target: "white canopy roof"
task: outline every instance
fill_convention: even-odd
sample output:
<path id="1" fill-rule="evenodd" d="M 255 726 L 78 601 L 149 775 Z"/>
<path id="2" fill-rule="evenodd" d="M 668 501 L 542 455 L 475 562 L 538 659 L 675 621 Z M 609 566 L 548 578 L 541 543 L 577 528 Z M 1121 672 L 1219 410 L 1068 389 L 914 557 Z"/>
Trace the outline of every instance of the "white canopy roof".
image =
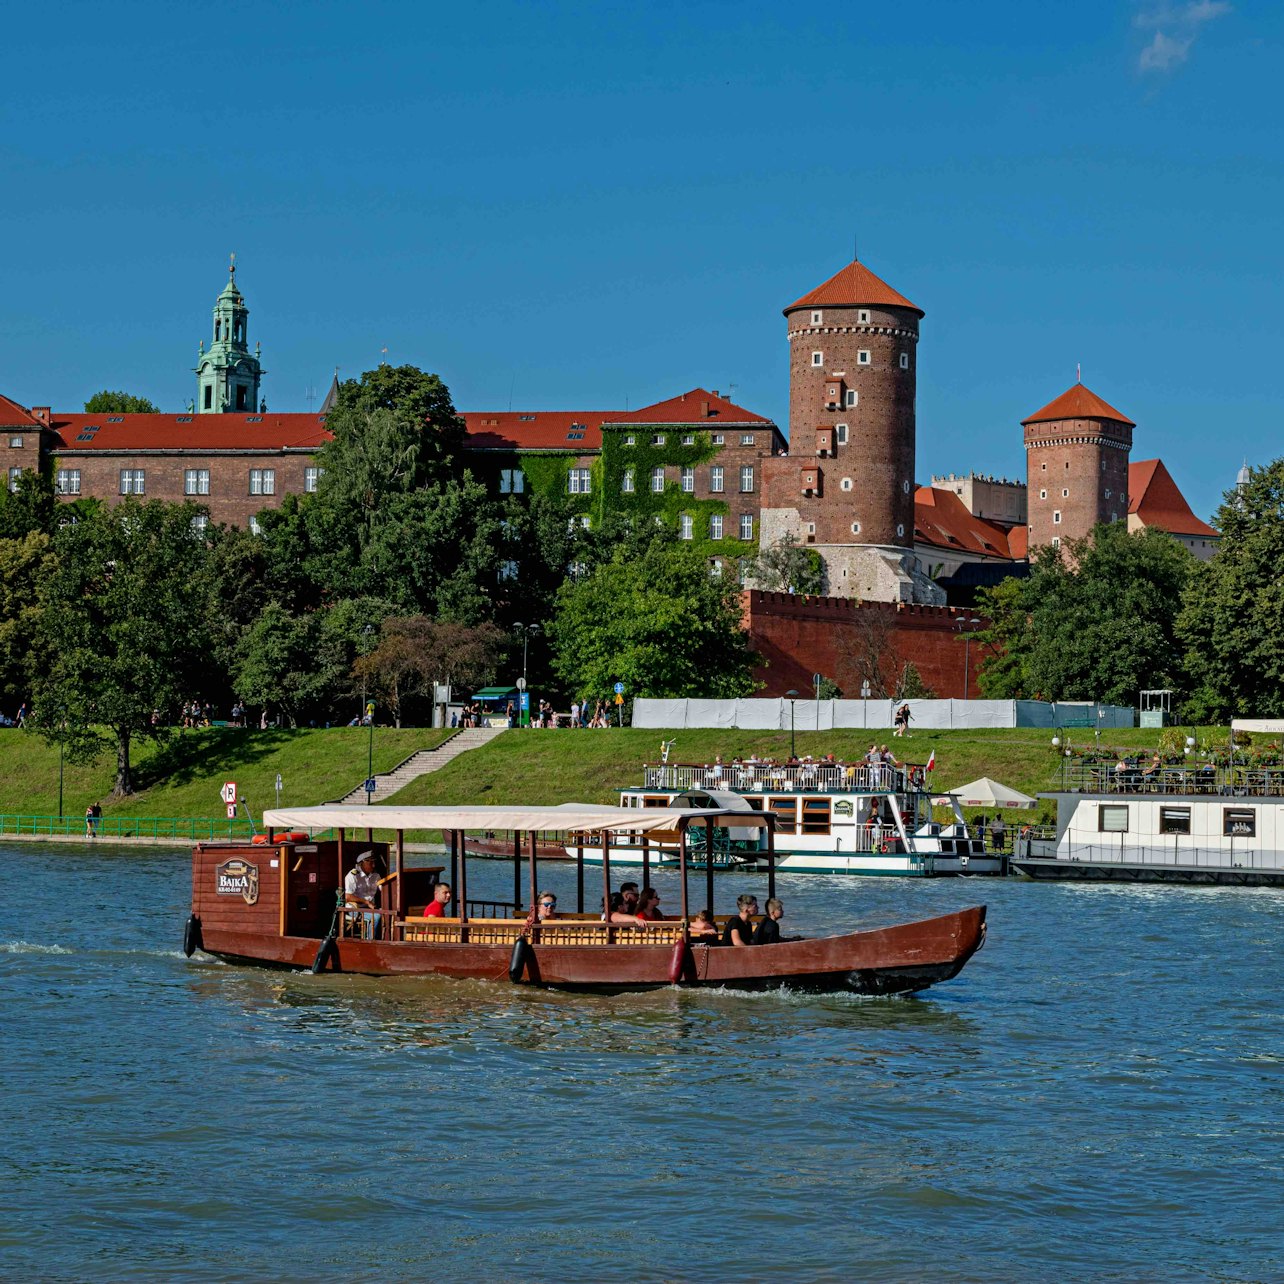
<path id="1" fill-rule="evenodd" d="M 983 806 L 1003 808 L 1032 808 L 1037 806 L 1037 799 L 1002 784 L 987 777 L 982 777 L 977 780 L 950 790 L 960 804 L 967 806 Z"/>
<path id="2" fill-rule="evenodd" d="M 648 830 L 677 828 L 681 822 L 709 818 L 725 823 L 761 828 L 769 823 L 763 814 L 717 809 L 663 808 L 630 808 L 593 804 L 568 803 L 556 806 L 462 806 L 327 805 L 266 810 L 262 819 L 263 827 L 278 830 L 363 829 L 400 830 L 484 830 L 529 832 L 591 830 Z"/>
<path id="3" fill-rule="evenodd" d="M 1252 733 L 1277 734 L 1284 733 L 1284 720 L 1276 719 L 1232 719 L 1231 726 L 1233 731 L 1246 731 Z"/>

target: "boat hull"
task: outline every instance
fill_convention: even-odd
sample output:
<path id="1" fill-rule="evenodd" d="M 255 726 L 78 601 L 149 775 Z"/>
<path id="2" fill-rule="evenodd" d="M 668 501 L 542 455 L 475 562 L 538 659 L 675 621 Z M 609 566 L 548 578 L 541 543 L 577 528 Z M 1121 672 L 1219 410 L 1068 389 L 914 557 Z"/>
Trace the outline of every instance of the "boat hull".
<path id="1" fill-rule="evenodd" d="M 1057 858 L 1014 858 L 1010 861 L 1012 869 L 1025 877 L 1039 881 L 1105 882 L 1126 883 L 1165 883 L 1214 886 L 1284 886 L 1284 869 L 1184 865 L 1118 861 L 1098 861 Z"/>
<path id="2" fill-rule="evenodd" d="M 868 931 L 747 948 L 692 945 L 686 953 L 679 982 L 682 987 L 774 988 L 881 995 L 907 994 L 954 977 L 981 946 L 985 936 L 985 906 L 976 906 L 942 917 Z M 645 990 L 672 985 L 673 946 L 629 945 L 572 946 L 536 944 L 529 949 L 522 983 L 552 988 L 612 991 Z M 328 969 L 367 975 L 428 975 L 496 981 L 509 985 L 510 946 L 340 939 Z M 202 950 L 228 962 L 309 970 L 321 944 L 318 939 L 215 927 L 203 930 Z"/>

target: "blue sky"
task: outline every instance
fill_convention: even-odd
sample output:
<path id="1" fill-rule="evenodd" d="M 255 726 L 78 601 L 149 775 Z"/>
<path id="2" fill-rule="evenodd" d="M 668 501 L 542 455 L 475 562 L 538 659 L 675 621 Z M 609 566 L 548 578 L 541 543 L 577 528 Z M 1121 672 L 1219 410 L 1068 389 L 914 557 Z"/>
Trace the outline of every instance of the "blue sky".
<path id="1" fill-rule="evenodd" d="M 463 409 L 635 407 L 700 384 L 786 424 L 788 390 L 784 306 L 844 265 L 856 238 L 863 262 L 926 310 L 919 361 L 918 475 L 966 468 L 1025 477 L 1019 420 L 1072 384 L 1079 361 L 1086 384 L 1137 421 L 1133 459 L 1163 456 L 1198 513 L 1209 515 L 1244 458 L 1264 463 L 1282 452 L 1278 355 L 1284 345 L 1282 54 L 1284 8 L 1243 2 L 1022 4 L 715 3 L 415 5 L 378 1 L 361 5 L 23 5 L 6 14 L 6 77 L 0 99 L 4 307 L 0 312 L 0 390 L 22 402 L 75 410 L 98 387 L 126 387 L 176 411 L 193 395 L 195 352 L 234 249 L 273 409 L 307 409 L 306 391 L 389 358 L 440 372 Z"/>

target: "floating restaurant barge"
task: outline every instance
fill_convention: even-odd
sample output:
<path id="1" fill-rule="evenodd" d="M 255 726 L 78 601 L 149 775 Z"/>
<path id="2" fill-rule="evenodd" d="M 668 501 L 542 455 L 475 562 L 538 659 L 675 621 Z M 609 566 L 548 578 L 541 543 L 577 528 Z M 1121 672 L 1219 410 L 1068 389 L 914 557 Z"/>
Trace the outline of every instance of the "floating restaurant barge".
<path id="1" fill-rule="evenodd" d="M 268 811 L 262 843 L 198 844 L 193 853 L 192 906 L 184 944 L 189 955 L 198 948 L 231 962 L 380 975 L 431 974 L 573 989 L 631 990 L 671 985 L 775 988 L 884 994 L 911 993 L 956 975 L 985 940 L 985 908 L 979 905 L 929 920 L 832 936 L 745 947 L 708 945 L 689 932 L 688 839 L 697 827 L 712 845 L 718 827 L 756 825 L 767 833 L 767 896 L 774 896 L 773 817 L 710 809 L 631 809 L 573 804 L 559 807 L 320 807 Z M 540 920 L 522 910 L 539 899 L 537 835 L 548 831 L 635 835 L 661 829 L 678 834 L 682 916 L 638 925 L 606 922 L 585 909 L 585 869 L 578 863 L 578 911 Z M 468 896 L 464 831 L 510 832 L 515 879 L 512 901 L 476 901 Z M 413 867 L 405 864 L 404 835 L 437 830 L 448 835 L 452 898 L 444 918 L 424 915 L 443 867 Z M 376 910 L 339 907 L 346 873 L 366 850 L 383 870 Z M 705 868 L 705 902 L 714 906 L 713 869 Z M 603 892 L 609 895 L 610 857 L 602 868 Z M 307 833 L 333 831 L 333 839 L 313 842 Z"/>

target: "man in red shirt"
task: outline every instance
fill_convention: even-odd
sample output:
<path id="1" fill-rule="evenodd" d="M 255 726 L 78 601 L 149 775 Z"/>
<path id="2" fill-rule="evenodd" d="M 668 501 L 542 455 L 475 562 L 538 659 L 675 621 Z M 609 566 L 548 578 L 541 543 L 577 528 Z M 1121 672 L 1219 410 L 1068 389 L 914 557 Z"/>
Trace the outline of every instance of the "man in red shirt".
<path id="1" fill-rule="evenodd" d="M 423 916 L 445 916 L 447 912 L 446 907 L 451 898 L 451 886 L 444 882 L 438 882 L 434 887 L 434 900 L 427 905 L 423 911 Z"/>

